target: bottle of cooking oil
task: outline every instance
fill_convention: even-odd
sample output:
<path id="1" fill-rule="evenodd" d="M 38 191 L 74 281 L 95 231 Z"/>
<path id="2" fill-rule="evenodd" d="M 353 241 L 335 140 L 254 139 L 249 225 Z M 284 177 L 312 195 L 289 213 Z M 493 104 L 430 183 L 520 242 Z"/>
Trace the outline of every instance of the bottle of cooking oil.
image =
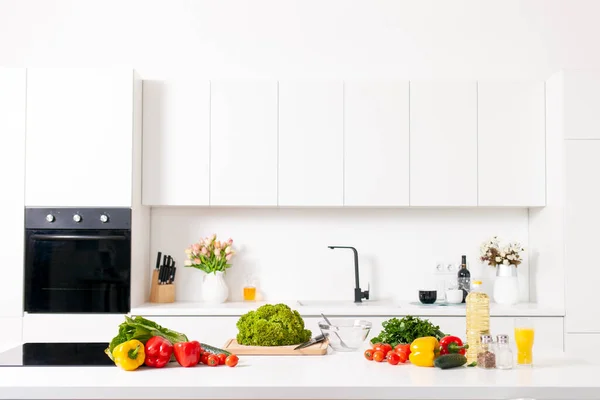
<path id="1" fill-rule="evenodd" d="M 480 347 L 481 335 L 490 335 L 490 327 L 489 296 L 481 291 L 481 281 L 473 281 L 471 291 L 466 298 L 466 334 L 467 342 L 469 346 L 467 350 L 467 363 L 477 362 L 477 357 Z"/>

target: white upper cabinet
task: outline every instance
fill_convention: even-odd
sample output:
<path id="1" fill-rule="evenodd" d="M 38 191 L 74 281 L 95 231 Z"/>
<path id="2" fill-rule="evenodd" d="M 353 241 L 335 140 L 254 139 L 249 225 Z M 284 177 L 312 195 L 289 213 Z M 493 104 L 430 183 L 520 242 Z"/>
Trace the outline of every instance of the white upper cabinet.
<path id="1" fill-rule="evenodd" d="M 343 81 L 280 81 L 279 86 L 279 206 L 342 206 L 344 202 L 343 119 Z"/>
<path id="2" fill-rule="evenodd" d="M 409 206 L 409 82 L 353 81 L 345 81 L 344 90 L 344 206 Z"/>
<path id="3" fill-rule="evenodd" d="M 3 154 L 0 158 L 0 185 L 3 189 L 0 198 L 0 218 L 2 225 L 0 232 L 0 240 L 2 244 L 3 262 L 0 269 L 4 276 L 10 276 L 10 282 L 5 282 L 0 293 L 0 317 L 12 316 L 18 317 L 23 315 L 23 303 L 24 205 L 25 165 L 25 130 L 26 108 L 26 69 L 10 69 L 0 68 L 0 142 Z"/>
<path id="4" fill-rule="evenodd" d="M 478 170 L 479 206 L 545 206 L 545 90 L 543 82 L 478 82 Z"/>
<path id="5" fill-rule="evenodd" d="M 564 98 L 565 138 L 570 139 L 600 139 L 600 70 L 568 70 L 563 72 L 564 92 Z"/>
<path id="6" fill-rule="evenodd" d="M 566 182 L 565 227 L 565 285 L 566 307 L 566 331 L 570 333 L 600 332 L 600 322 L 596 311 L 591 311 L 592 307 L 591 302 L 598 290 L 598 282 L 600 282 L 600 262 L 595 258 L 594 253 L 600 241 L 600 178 L 600 141 L 592 140 L 578 140 L 574 141 L 565 141 Z"/>
<path id="7" fill-rule="evenodd" d="M 476 82 L 410 82 L 410 206 L 477 206 L 477 87 Z"/>
<path id="8" fill-rule="evenodd" d="M 210 82 L 183 78 L 178 80 L 162 81 L 145 81 L 143 93 L 144 98 L 143 119 L 144 138 L 143 143 L 143 204 L 156 206 L 165 205 L 189 206 L 196 205 L 209 205 L 210 137 Z"/>
<path id="9" fill-rule="evenodd" d="M 132 166 L 134 86 L 134 70 L 114 69 L 48 69 L 28 69 L 27 101 L 26 178 L 26 206 L 99 206 L 130 207 L 132 203 Z"/>
<path id="10" fill-rule="evenodd" d="M 210 204 L 221 206 L 273 206 L 277 204 L 277 81 L 212 81 L 211 86 L 210 191 Z"/>

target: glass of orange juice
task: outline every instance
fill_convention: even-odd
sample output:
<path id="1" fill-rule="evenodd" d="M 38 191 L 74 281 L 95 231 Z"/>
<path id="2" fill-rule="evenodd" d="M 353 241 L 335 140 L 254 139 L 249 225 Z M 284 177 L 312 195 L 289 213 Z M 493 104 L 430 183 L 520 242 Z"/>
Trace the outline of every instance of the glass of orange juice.
<path id="1" fill-rule="evenodd" d="M 250 275 L 249 274 L 246 278 L 245 283 L 243 289 L 243 295 L 244 301 L 255 301 L 256 299 L 256 281 L 254 277 Z"/>
<path id="2" fill-rule="evenodd" d="M 532 318 L 516 318 L 514 331 L 515 337 L 515 341 L 517 348 L 517 365 L 524 366 L 532 366 L 533 362 L 533 358 L 532 349 L 533 349 L 535 332 Z"/>

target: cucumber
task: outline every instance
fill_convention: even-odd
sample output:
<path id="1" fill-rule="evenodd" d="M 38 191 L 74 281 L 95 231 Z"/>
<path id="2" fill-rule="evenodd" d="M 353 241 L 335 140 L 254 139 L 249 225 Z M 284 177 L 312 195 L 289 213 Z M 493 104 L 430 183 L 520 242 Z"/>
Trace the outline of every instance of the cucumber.
<path id="1" fill-rule="evenodd" d="M 467 361 L 466 357 L 460 354 L 447 354 L 439 357 L 434 360 L 434 365 L 439 368 L 444 369 L 459 367 L 465 365 Z"/>
<path id="2" fill-rule="evenodd" d="M 225 350 L 203 343 L 201 343 L 201 346 L 203 350 L 212 354 L 224 354 L 228 356 L 232 354 L 231 353 Z"/>

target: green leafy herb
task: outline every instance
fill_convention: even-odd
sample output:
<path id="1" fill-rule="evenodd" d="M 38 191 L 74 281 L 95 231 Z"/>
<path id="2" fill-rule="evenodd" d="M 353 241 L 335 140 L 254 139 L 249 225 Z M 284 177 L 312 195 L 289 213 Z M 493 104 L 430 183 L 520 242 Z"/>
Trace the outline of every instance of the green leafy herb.
<path id="1" fill-rule="evenodd" d="M 112 360 L 112 352 L 116 346 L 129 340 L 136 339 L 145 344 L 152 336 L 160 336 L 165 338 L 172 343 L 183 342 L 189 341 L 186 335 L 163 327 L 152 321 L 139 316 L 132 318 L 125 316 L 125 322 L 120 324 L 118 334 L 111 341 L 105 352 Z"/>
<path id="2" fill-rule="evenodd" d="M 447 335 L 440 331 L 439 326 L 434 325 L 428 320 L 424 320 L 420 318 L 411 316 L 406 316 L 401 319 L 393 318 L 382 323 L 383 329 L 379 335 L 371 339 L 371 343 L 388 343 L 393 346 L 400 344 L 408 344 L 420 337 L 424 337 L 431 336 L 436 337 L 438 340 Z"/>
<path id="3" fill-rule="evenodd" d="M 241 316 L 236 325 L 238 330 L 237 340 L 239 344 L 257 346 L 278 346 L 299 344 L 308 341 L 312 335 L 310 330 L 305 329 L 304 321 L 297 311 L 284 304 L 278 304 L 274 305 L 268 304 L 260 307 Z"/>
<path id="4" fill-rule="evenodd" d="M 467 367 L 473 367 L 477 366 L 477 362 L 473 362 L 469 364 L 468 363 Z"/>

